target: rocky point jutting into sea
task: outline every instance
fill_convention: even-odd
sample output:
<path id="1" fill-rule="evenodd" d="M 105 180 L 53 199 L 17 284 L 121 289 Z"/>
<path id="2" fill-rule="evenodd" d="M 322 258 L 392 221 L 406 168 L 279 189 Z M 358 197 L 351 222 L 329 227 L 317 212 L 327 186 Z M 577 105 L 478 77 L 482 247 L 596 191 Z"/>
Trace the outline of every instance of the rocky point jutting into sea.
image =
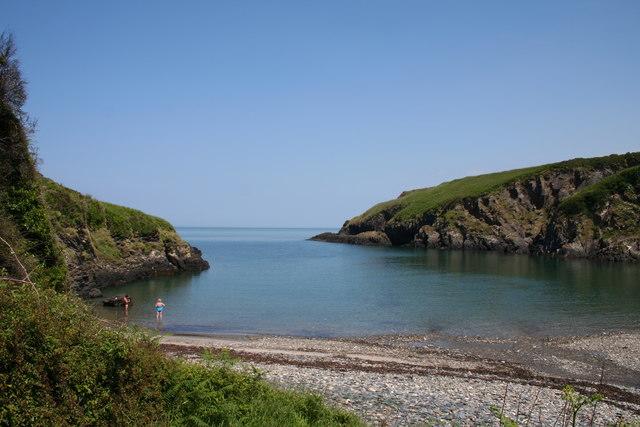
<path id="1" fill-rule="evenodd" d="M 410 246 L 445 249 L 495 250 L 512 253 L 531 254 L 548 254 L 619 261 L 640 261 L 640 152 L 588 159 L 577 159 L 535 167 L 463 178 L 432 187 L 404 192 L 396 199 L 375 205 L 361 215 L 346 221 L 338 233 L 323 233 L 312 238 L 321 241 L 367 245 Z"/>
<path id="2" fill-rule="evenodd" d="M 71 288 L 81 296 L 99 296 L 102 288 L 161 275 L 171 275 L 183 272 L 198 272 L 209 268 L 209 263 L 203 258 L 200 250 L 184 241 L 167 221 L 136 210 L 99 201 L 64 187 L 46 178 L 41 177 L 40 181 L 46 209 L 59 244 L 62 249 Z"/>

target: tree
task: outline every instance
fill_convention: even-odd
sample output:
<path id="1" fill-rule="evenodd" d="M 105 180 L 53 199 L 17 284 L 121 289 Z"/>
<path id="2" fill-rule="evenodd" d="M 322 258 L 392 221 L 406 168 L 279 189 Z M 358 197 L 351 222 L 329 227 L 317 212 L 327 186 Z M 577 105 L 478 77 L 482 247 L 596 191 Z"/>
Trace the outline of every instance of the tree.
<path id="1" fill-rule="evenodd" d="M 19 61 L 16 57 L 16 49 L 14 40 L 12 35 L 4 32 L 0 34 L 0 103 L 12 111 L 14 115 L 24 122 L 27 122 L 27 117 L 22 108 L 27 98 L 26 83 L 21 74 Z"/>

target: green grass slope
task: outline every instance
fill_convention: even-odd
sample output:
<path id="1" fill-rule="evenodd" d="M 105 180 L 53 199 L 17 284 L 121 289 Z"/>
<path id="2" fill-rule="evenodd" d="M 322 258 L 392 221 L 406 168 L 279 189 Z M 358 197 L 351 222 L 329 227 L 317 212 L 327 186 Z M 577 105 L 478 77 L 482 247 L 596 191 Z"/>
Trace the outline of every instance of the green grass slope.
<path id="1" fill-rule="evenodd" d="M 350 220 L 352 224 L 362 223 L 384 211 L 391 212 L 390 222 L 399 222 L 413 219 L 446 206 L 462 199 L 480 197 L 513 182 L 548 171 L 581 168 L 603 168 L 608 167 L 620 169 L 640 164 L 640 152 L 594 158 L 580 158 L 562 162 L 520 169 L 467 177 L 446 182 L 433 187 L 414 190 L 405 193 L 399 198 L 377 204 L 362 214 Z"/>
<path id="2" fill-rule="evenodd" d="M 636 199 L 640 193 L 640 166 L 636 166 L 624 170 L 601 180 L 597 183 L 586 188 L 569 197 L 560 204 L 560 209 L 567 214 L 585 214 L 590 215 L 597 210 L 603 207 L 606 202 L 610 200 L 613 195 L 623 195 L 621 197 L 633 200 L 640 205 L 640 200 Z"/>
<path id="3" fill-rule="evenodd" d="M 152 250 L 164 250 L 164 242 L 172 246 L 176 244 L 186 244 L 175 231 L 172 225 L 165 220 L 134 209 L 96 200 L 91 197 L 65 187 L 47 178 L 39 177 L 38 181 L 47 215 L 57 236 L 64 241 L 77 240 L 79 234 L 90 238 L 93 249 L 101 260 L 111 262 L 120 262 L 126 253 L 148 253 Z"/>
<path id="4" fill-rule="evenodd" d="M 91 197 L 65 187 L 47 178 L 39 178 L 40 185 L 50 221 L 58 236 L 71 235 L 77 234 L 77 230 L 83 230 L 87 232 L 97 253 L 103 259 L 110 261 L 116 261 L 120 259 L 122 254 L 118 246 L 125 246 L 129 249 L 133 249 L 139 246 L 160 249 L 152 242 L 161 242 L 170 241 L 174 243 L 182 242 L 172 225 L 163 219 L 145 213 L 138 210 L 99 201 Z M 124 245 L 124 241 L 132 242 Z"/>
<path id="5" fill-rule="evenodd" d="M 85 228 L 91 231 L 103 229 L 108 230 L 112 237 L 118 239 L 156 237 L 163 231 L 175 233 L 173 226 L 163 219 L 129 208 L 95 200 L 91 197 L 65 187 L 47 178 L 41 178 L 40 180 L 45 202 L 53 224 L 60 229 L 69 227 L 74 228 Z"/>

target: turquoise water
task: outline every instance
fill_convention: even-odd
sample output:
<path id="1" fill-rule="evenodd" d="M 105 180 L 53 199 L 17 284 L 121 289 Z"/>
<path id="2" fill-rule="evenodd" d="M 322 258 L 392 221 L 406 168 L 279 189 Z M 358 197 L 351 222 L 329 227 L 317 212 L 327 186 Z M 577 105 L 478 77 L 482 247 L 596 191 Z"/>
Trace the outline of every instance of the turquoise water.
<path id="1" fill-rule="evenodd" d="M 452 334 L 493 336 L 582 334 L 638 327 L 640 323 L 640 266 L 490 253 L 365 247 L 306 241 L 308 237 L 327 230 L 315 229 L 255 229 L 183 228 L 178 230 L 182 237 L 202 250 L 213 268 L 200 274 L 148 280 L 106 290 L 105 296 L 128 293 L 135 302 L 127 321 L 157 327 L 152 306 L 156 297 L 162 297 L 167 306 L 161 328 L 172 332 L 225 333 L 259 333 L 316 336 L 345 336 L 396 333 L 438 332 Z M 103 317 L 124 319 L 121 309 L 96 307 Z"/>

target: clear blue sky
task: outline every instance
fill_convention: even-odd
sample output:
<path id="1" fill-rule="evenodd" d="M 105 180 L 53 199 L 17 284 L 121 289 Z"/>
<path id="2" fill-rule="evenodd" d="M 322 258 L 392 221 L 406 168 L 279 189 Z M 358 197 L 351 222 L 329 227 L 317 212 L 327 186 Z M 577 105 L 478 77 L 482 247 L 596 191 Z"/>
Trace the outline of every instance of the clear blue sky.
<path id="1" fill-rule="evenodd" d="M 97 198 L 134 207 L 165 217 L 177 225 L 247 226 L 336 226 L 374 203 L 397 196 L 402 190 L 432 185 L 457 177 L 572 158 L 640 150 L 640 1 L 375 1 L 336 1 L 80 2 L 4 0 L 0 16 L 0 27 L 15 34 L 31 96 L 26 109 L 38 120 L 37 142 L 44 175 Z"/>

